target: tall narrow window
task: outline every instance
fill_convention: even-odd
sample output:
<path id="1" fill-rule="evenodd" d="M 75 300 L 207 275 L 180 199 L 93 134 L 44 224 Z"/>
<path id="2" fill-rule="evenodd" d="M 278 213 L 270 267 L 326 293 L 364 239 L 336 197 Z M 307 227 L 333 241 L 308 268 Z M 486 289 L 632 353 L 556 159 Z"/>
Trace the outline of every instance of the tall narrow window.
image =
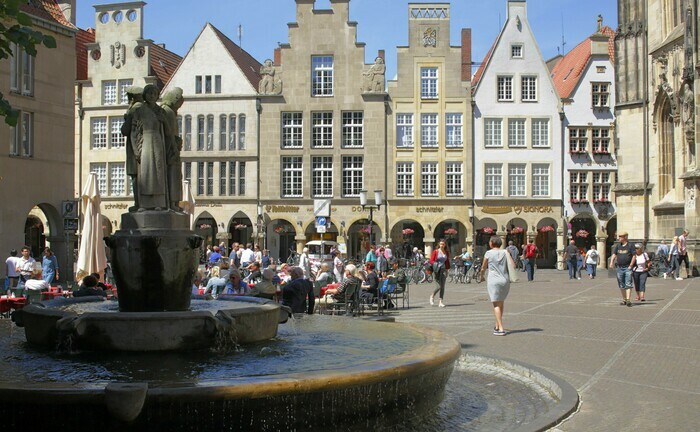
<path id="1" fill-rule="evenodd" d="M 312 96 L 333 96 L 333 56 L 312 56 L 312 78 L 311 76 L 312 87 L 311 92 Z"/>
<path id="2" fill-rule="evenodd" d="M 227 137 L 228 139 L 227 130 L 227 114 L 221 114 L 219 122 L 219 150 L 224 152 L 227 148 Z"/>
<path id="3" fill-rule="evenodd" d="M 197 151 L 204 151 L 205 146 L 205 119 L 203 115 L 199 115 L 197 119 Z"/>
<path id="4" fill-rule="evenodd" d="M 125 163 L 121 162 L 114 163 L 109 163 L 109 196 L 127 196 L 126 183 L 126 178 Z"/>
<path id="5" fill-rule="evenodd" d="M 570 192 L 570 202 L 573 204 L 583 202 L 588 202 L 588 198 L 587 194 L 588 188 L 588 177 L 587 172 L 582 172 L 570 171 L 570 182 L 569 186 Z"/>
<path id="6" fill-rule="evenodd" d="M 521 76 L 521 100 L 524 102 L 530 102 L 537 101 L 537 76 Z"/>
<path id="7" fill-rule="evenodd" d="M 197 185 L 197 193 L 200 197 L 204 195 L 205 187 L 205 173 L 204 171 L 205 167 L 205 163 L 203 162 L 198 162 L 197 165 L 197 176 L 198 174 L 197 180 L 198 178 Z"/>
<path id="8" fill-rule="evenodd" d="M 485 164 L 485 196 L 503 196 L 502 187 L 502 164 Z"/>
<path id="9" fill-rule="evenodd" d="M 21 51 L 19 47 L 16 43 L 11 43 L 12 56 L 9 60 L 10 64 L 10 90 L 14 92 L 21 92 L 22 68 L 22 64 Z"/>
<path id="10" fill-rule="evenodd" d="M 236 161 L 229 161 L 228 166 L 228 185 L 229 187 L 228 192 L 229 196 L 232 196 L 236 195 Z"/>
<path id="11" fill-rule="evenodd" d="M 421 70 L 421 99 L 438 99 L 438 68 L 434 67 L 422 67 Z"/>
<path id="12" fill-rule="evenodd" d="M 117 102 L 117 84 L 115 80 L 110 80 L 108 81 L 103 81 L 102 86 L 103 101 L 103 105 L 115 105 Z"/>
<path id="13" fill-rule="evenodd" d="M 484 147 L 502 147 L 502 119 L 488 118 L 484 120 Z"/>
<path id="14" fill-rule="evenodd" d="M 110 117 L 110 144 L 111 148 L 124 148 L 126 144 L 126 137 L 121 133 L 121 129 L 124 123 L 123 117 Z"/>
<path id="15" fill-rule="evenodd" d="M 22 89 L 21 91 L 23 95 L 33 95 L 34 81 L 34 57 L 25 51 L 22 51 Z"/>
<path id="16" fill-rule="evenodd" d="M 107 119 L 103 117 L 98 118 L 94 118 L 91 120 L 92 128 L 92 149 L 107 149 Z"/>
<path id="17" fill-rule="evenodd" d="M 302 148 L 302 112 L 286 112 L 282 114 L 282 148 Z"/>
<path id="18" fill-rule="evenodd" d="M 246 194 L 246 161 L 239 161 L 238 178 L 238 193 L 240 197 Z"/>
<path id="19" fill-rule="evenodd" d="M 119 80 L 119 103 L 123 105 L 129 104 L 128 103 L 128 97 L 127 92 L 128 88 L 132 86 L 133 84 L 133 80 L 131 79 L 125 79 L 123 80 Z"/>
<path id="20" fill-rule="evenodd" d="M 195 94 L 201 94 L 202 92 L 203 85 L 202 80 L 202 76 L 195 76 Z"/>
<path id="21" fill-rule="evenodd" d="M 498 101 L 513 101 L 513 76 L 499 76 L 497 79 L 497 87 L 498 85 L 497 93 L 497 97 Z"/>
<path id="22" fill-rule="evenodd" d="M 21 125 L 18 124 L 14 127 L 10 127 L 10 156 L 20 156 L 21 136 Z"/>
<path id="23" fill-rule="evenodd" d="M 282 197 L 302 197 L 302 183 L 303 173 L 302 156 L 294 156 L 292 157 L 282 157 L 282 182 L 281 186 L 282 190 Z"/>
<path id="24" fill-rule="evenodd" d="M 463 117 L 461 113 L 446 113 L 446 147 L 451 148 L 463 147 L 462 131 L 463 123 Z"/>
<path id="25" fill-rule="evenodd" d="M 398 162 L 396 173 L 397 196 L 414 196 L 414 177 L 413 162 Z"/>
<path id="26" fill-rule="evenodd" d="M 525 119 L 508 119 L 508 147 L 526 147 L 525 136 Z"/>
<path id="27" fill-rule="evenodd" d="M 438 147 L 438 114 L 434 113 L 429 113 L 425 114 L 421 114 L 421 147 L 428 148 L 434 148 Z"/>
<path id="28" fill-rule="evenodd" d="M 228 151 L 232 151 L 236 150 L 236 124 L 237 118 L 235 114 L 231 114 L 229 117 L 229 121 L 228 142 Z"/>
<path id="29" fill-rule="evenodd" d="M 363 162 L 363 156 L 344 156 L 342 159 L 342 197 L 354 197 L 359 196 L 360 191 L 363 189 L 363 173 L 364 169 Z"/>
<path id="30" fill-rule="evenodd" d="M 96 174 L 97 185 L 98 191 L 101 196 L 107 196 L 108 191 L 107 176 L 107 163 L 90 163 L 90 172 Z"/>
<path id="31" fill-rule="evenodd" d="M 239 114 L 239 121 L 238 144 L 238 150 L 245 150 L 246 146 L 246 116 L 243 114 Z"/>
<path id="32" fill-rule="evenodd" d="M 214 90 L 216 94 L 220 94 L 222 91 L 222 86 L 221 75 L 216 75 L 215 77 Z"/>
<path id="33" fill-rule="evenodd" d="M 227 192 L 227 162 L 219 162 L 219 196 L 226 196 Z"/>
<path id="34" fill-rule="evenodd" d="M 413 129 L 413 114 L 396 114 L 396 146 L 399 148 L 411 148 L 414 146 Z"/>
<path id="35" fill-rule="evenodd" d="M 312 197 L 333 197 L 333 156 L 320 156 L 318 157 L 312 157 Z"/>
<path id="36" fill-rule="evenodd" d="M 206 181 L 206 195 L 211 197 L 214 193 L 214 162 L 207 162 Z"/>
<path id="37" fill-rule="evenodd" d="M 342 144 L 344 148 L 359 148 L 363 147 L 363 111 L 353 111 L 351 112 L 342 112 Z"/>
<path id="38" fill-rule="evenodd" d="M 183 180 L 184 180 L 188 181 L 190 185 L 190 190 L 192 187 L 192 162 L 183 162 Z"/>
<path id="39" fill-rule="evenodd" d="M 34 114 L 30 112 L 22 111 L 21 114 L 21 156 L 26 157 L 32 157 L 33 155 L 34 130 L 33 126 Z"/>
<path id="40" fill-rule="evenodd" d="M 184 125 L 184 151 L 191 151 L 192 147 L 192 118 L 190 115 L 186 115 Z"/>
<path id="41" fill-rule="evenodd" d="M 333 112 L 312 112 L 312 148 L 332 148 L 333 144 Z"/>
<path id="42" fill-rule="evenodd" d="M 445 184 L 446 190 L 445 192 L 446 196 L 463 196 L 464 193 L 463 188 L 463 180 L 464 176 L 463 169 L 463 162 L 446 162 L 445 166 L 446 178 L 445 177 L 446 183 Z"/>
<path id="43" fill-rule="evenodd" d="M 509 196 L 514 197 L 524 197 L 526 194 L 526 164 L 509 164 L 508 166 Z"/>
<path id="44" fill-rule="evenodd" d="M 593 198 L 594 202 L 610 202 L 610 192 L 611 188 L 610 179 L 611 177 L 609 172 L 598 172 L 593 174 Z"/>
<path id="45" fill-rule="evenodd" d="M 532 164 L 532 197 L 546 197 L 550 195 L 550 170 L 549 165 L 543 164 Z"/>
<path id="46" fill-rule="evenodd" d="M 549 147 L 549 120 L 545 119 L 532 119 L 532 148 L 541 147 Z"/>
<path id="47" fill-rule="evenodd" d="M 421 162 L 421 196 L 438 196 L 438 162 Z"/>
<path id="48" fill-rule="evenodd" d="M 207 121 L 206 125 L 207 129 L 206 136 L 206 151 L 213 151 L 214 147 L 214 116 L 210 114 L 207 117 Z"/>
<path id="49" fill-rule="evenodd" d="M 183 138 L 183 131 L 184 133 L 183 126 L 183 118 L 180 114 L 179 116 L 178 114 L 176 122 L 177 120 L 178 136 L 181 138 Z"/>
<path id="50" fill-rule="evenodd" d="M 205 93 L 208 94 L 212 93 L 212 76 L 208 75 L 206 76 L 205 77 Z"/>

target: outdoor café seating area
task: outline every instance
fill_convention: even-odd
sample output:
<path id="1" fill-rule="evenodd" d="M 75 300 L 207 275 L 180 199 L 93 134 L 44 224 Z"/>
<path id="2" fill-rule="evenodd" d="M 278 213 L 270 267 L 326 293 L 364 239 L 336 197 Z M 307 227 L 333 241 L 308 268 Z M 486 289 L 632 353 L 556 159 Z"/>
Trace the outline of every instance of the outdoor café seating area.
<path id="1" fill-rule="evenodd" d="M 46 291 L 38 291 L 28 290 L 22 287 L 13 288 L 6 291 L 5 295 L 0 296 L 0 319 L 10 317 L 12 311 L 21 309 L 25 306 L 34 302 L 43 301 L 49 301 L 59 297 L 69 298 L 73 296 L 72 284 L 67 287 L 59 285 L 53 285 Z M 110 284 L 105 284 L 106 288 L 105 290 L 107 299 L 116 298 L 116 289 Z"/>

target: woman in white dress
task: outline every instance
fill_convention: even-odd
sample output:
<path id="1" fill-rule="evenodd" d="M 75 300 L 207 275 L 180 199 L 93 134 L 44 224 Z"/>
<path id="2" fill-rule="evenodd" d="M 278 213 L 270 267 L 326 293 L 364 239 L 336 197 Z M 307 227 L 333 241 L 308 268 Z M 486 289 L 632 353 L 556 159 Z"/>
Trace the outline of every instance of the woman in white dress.
<path id="1" fill-rule="evenodd" d="M 485 253 L 481 270 L 481 278 L 483 281 L 486 269 L 488 269 L 487 288 L 490 299 L 493 305 L 496 322 L 493 334 L 497 336 L 506 336 L 506 331 L 503 325 L 502 319 L 504 311 L 504 302 L 509 292 L 510 282 L 508 271 L 508 264 L 507 260 L 511 259 L 507 250 L 501 249 L 502 243 L 502 239 L 497 236 L 492 236 L 489 242 L 490 249 Z"/>

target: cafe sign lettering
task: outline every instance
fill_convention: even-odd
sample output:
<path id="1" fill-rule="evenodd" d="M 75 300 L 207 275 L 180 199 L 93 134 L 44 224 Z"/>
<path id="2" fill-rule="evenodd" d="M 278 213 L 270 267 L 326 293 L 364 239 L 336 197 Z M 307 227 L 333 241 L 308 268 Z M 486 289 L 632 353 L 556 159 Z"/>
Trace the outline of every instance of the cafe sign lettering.
<path id="1" fill-rule="evenodd" d="M 553 206 L 484 206 L 482 208 L 482 212 L 488 214 L 505 214 L 513 212 L 517 215 L 519 215 L 522 213 L 553 213 Z"/>

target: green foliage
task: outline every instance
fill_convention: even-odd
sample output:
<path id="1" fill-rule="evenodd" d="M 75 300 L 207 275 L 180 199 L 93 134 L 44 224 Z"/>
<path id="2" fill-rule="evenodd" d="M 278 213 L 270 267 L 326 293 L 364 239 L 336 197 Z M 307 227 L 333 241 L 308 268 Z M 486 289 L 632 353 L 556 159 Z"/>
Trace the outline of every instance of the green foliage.
<path id="1" fill-rule="evenodd" d="M 31 17 L 20 11 L 20 5 L 26 3 L 26 0 L 0 0 L 0 61 L 8 59 L 12 56 L 12 44 L 16 44 L 33 57 L 37 55 L 36 45 L 43 45 L 48 48 L 56 48 L 56 42 L 53 37 L 32 29 L 32 22 Z M 18 112 L 13 108 L 0 92 L 0 117 L 5 117 L 5 123 L 11 126 L 15 126 L 18 118 Z"/>

